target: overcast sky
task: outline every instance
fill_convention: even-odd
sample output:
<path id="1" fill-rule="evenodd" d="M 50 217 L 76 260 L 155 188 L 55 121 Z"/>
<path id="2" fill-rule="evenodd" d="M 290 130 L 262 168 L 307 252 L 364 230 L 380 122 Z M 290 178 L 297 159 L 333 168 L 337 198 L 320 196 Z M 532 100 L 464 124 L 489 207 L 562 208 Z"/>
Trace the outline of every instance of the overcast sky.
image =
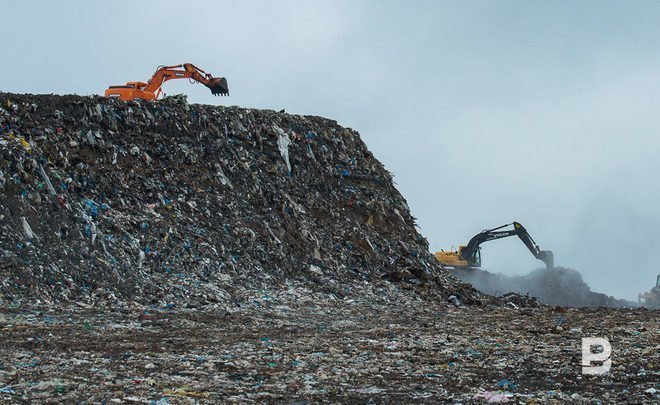
<path id="1" fill-rule="evenodd" d="M 593 289 L 630 300 L 651 287 L 660 268 L 660 159 L 660 1 L 358 1 L 65 1 L 0 1 L 3 35 L 0 92 L 101 94 L 108 85 L 148 79 L 157 65 L 193 62 L 209 72 L 228 78 L 231 97 L 215 99 L 204 86 L 192 86 L 185 81 L 169 82 L 164 89 L 170 94 L 185 92 L 191 102 L 274 109 L 328 117 L 359 131 L 368 146 L 393 174 L 433 251 L 463 243 L 480 230 L 518 220 L 544 249 L 554 250 L 557 265 L 578 269 Z M 490 271 L 521 275 L 541 266 L 517 239 L 508 238 L 483 245 L 483 264 Z"/>

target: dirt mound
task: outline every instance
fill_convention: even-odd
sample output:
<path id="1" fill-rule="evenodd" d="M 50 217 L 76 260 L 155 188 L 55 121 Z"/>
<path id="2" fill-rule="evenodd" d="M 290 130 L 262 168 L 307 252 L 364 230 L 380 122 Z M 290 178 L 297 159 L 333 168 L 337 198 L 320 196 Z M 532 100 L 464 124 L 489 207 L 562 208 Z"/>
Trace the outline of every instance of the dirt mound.
<path id="1" fill-rule="evenodd" d="M 182 98 L 172 98 L 157 102 L 126 102 L 98 97 L 0 94 L 0 275 L 0 292 L 5 299 L 29 298 L 45 302 L 75 300 L 90 302 L 127 300 L 164 305 L 193 305 L 231 301 L 237 291 L 304 286 L 343 297 L 355 286 L 366 284 L 416 288 L 444 296 L 459 293 L 465 303 L 476 302 L 480 295 L 439 268 L 428 251 L 428 243 L 417 231 L 405 200 L 393 185 L 392 176 L 368 150 L 356 132 L 327 119 L 243 108 L 190 105 Z"/>
<path id="2" fill-rule="evenodd" d="M 523 294 L 538 298 L 539 302 L 550 305 L 580 307 L 613 307 L 634 306 L 634 304 L 625 300 L 621 300 L 601 293 L 593 292 L 583 280 L 579 272 L 568 268 L 556 267 L 550 270 L 544 269 L 538 269 L 526 275 L 520 276 L 508 276 L 501 274 L 478 270 L 464 271 L 452 271 L 453 274 L 464 281 L 469 283 L 482 292 L 492 295 L 499 296 L 508 292 Z"/>

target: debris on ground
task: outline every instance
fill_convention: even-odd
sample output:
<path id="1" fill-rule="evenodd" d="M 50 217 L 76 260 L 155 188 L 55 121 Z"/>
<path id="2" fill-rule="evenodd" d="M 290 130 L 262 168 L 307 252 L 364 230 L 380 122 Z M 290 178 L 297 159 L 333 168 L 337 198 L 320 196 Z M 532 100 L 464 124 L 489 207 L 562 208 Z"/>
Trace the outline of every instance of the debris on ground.
<path id="1" fill-rule="evenodd" d="M 0 347 L 0 402 L 44 402 L 51 397 L 63 402 L 177 403 L 186 401 L 207 403 L 256 402 L 411 403 L 462 402 L 563 403 L 655 403 L 659 402 L 660 360 L 658 333 L 660 322 L 657 311 L 609 309 L 539 308 L 516 309 L 508 306 L 455 306 L 440 302 L 407 300 L 403 295 L 397 304 L 388 301 L 375 291 L 365 291 L 348 300 L 331 299 L 325 294 L 299 289 L 268 296 L 255 294 L 227 312 L 146 307 L 102 311 L 77 307 L 0 309 L 0 328 L 3 338 Z M 613 349 L 611 370 L 606 375 L 583 375 L 581 368 L 581 338 L 591 336 L 608 337 Z"/>

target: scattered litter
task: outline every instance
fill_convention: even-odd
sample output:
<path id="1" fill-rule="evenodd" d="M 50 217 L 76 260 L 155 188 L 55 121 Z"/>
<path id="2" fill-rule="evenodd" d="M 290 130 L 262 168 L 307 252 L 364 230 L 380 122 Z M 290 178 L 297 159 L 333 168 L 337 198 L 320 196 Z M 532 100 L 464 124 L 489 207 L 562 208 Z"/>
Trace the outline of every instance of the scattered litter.
<path id="1" fill-rule="evenodd" d="M 505 403 L 509 402 L 510 395 L 507 395 L 507 393 L 498 392 L 490 391 L 484 391 L 475 395 L 472 399 L 475 400 L 484 400 L 490 403 Z"/>
<path id="2" fill-rule="evenodd" d="M 506 390 L 516 390 L 514 389 L 518 386 L 506 379 L 501 379 L 497 384 L 498 387 L 503 389 Z"/>
<path id="3" fill-rule="evenodd" d="M 496 299 L 482 295 L 438 267 L 391 177 L 354 132 L 322 118 L 247 109 L 188 105 L 184 98 L 128 103 L 98 97 L 13 95 L 0 92 L 0 271 L 0 322 L 3 339 L 13 344 L 0 346 L 0 396 L 4 402 L 127 403 L 334 403 L 493 402 L 539 403 L 588 402 L 653 402 L 656 380 L 658 314 L 647 310 L 547 308 L 529 296 L 512 293 Z M 580 336 L 609 336 L 626 363 L 614 361 L 616 369 L 603 378 L 580 378 Z"/>

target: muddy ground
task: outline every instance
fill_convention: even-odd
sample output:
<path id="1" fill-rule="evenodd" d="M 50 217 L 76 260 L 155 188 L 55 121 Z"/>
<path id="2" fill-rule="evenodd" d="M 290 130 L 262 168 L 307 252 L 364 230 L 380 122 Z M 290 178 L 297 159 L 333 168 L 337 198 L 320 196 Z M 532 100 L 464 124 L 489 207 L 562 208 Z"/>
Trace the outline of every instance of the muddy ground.
<path id="1" fill-rule="evenodd" d="M 516 308 L 512 305 L 462 307 L 411 300 L 394 303 L 349 299 L 333 299 L 314 294 L 258 295 L 242 305 L 209 311 L 175 310 L 148 307 L 82 308 L 77 306 L 53 308 L 3 308 L 0 312 L 0 399 L 4 402 L 65 402 L 178 403 L 201 402 L 295 402 L 382 403 L 504 401 L 520 402 L 582 400 L 646 402 L 658 402 L 660 324 L 657 311 L 614 309 Z M 601 376 L 581 375 L 581 337 L 608 337 L 613 349 L 611 372 Z"/>

